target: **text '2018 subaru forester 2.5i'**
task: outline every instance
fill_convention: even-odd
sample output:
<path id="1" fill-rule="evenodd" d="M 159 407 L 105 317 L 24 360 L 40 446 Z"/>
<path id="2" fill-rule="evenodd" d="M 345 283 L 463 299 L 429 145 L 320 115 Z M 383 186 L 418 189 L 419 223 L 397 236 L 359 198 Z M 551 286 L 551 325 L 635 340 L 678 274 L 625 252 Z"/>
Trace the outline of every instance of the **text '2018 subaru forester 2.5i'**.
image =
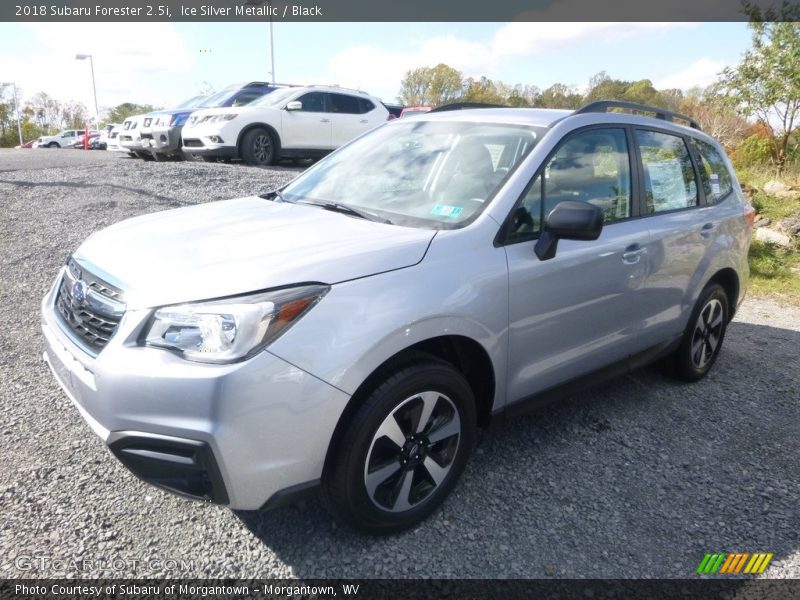
<path id="1" fill-rule="evenodd" d="M 386 533 L 412 526 L 433 511 L 453 488 L 473 447 L 477 430 L 497 415 L 514 412 L 565 389 L 667 356 L 683 380 L 702 379 L 718 358 L 727 325 L 746 292 L 751 213 L 721 146 L 696 128 L 677 124 L 682 116 L 653 109 L 662 119 L 606 111 L 619 103 L 600 102 L 576 111 L 497 109 L 434 113 L 387 123 L 322 160 L 281 189 L 267 194 L 162 212 L 124 221 L 89 236 L 62 268 L 42 305 L 47 363 L 84 418 L 123 463 L 145 481 L 185 495 L 248 510 L 271 506 L 318 486 L 336 518 L 367 532 Z"/>

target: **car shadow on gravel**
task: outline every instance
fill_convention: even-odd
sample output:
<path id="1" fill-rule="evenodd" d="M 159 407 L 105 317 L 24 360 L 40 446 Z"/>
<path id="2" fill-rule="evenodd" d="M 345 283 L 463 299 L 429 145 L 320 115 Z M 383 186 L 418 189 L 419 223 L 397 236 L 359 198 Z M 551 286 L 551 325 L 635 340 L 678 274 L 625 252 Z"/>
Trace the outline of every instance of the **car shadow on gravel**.
<path id="1" fill-rule="evenodd" d="M 386 538 L 367 537 L 336 526 L 318 500 L 269 512 L 236 512 L 242 523 L 301 577 L 387 577 L 391 576 L 500 577 L 692 577 L 706 552 L 774 552 L 776 561 L 800 549 L 798 533 L 800 485 L 800 434 L 800 362 L 800 332 L 734 321 L 719 361 L 705 381 L 688 385 L 668 378 L 658 366 L 642 369 L 491 429 L 477 449 L 455 492 L 433 516 L 413 530 Z"/>

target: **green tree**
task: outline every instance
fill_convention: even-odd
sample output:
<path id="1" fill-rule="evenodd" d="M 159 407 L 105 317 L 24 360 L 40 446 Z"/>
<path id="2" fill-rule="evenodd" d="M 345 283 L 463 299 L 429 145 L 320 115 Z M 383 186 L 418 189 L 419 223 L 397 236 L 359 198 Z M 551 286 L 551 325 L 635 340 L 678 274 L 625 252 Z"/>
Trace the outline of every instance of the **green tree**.
<path id="1" fill-rule="evenodd" d="M 447 65 L 441 63 L 434 67 L 422 67 L 408 71 L 401 82 L 401 88 L 398 98 L 402 103 L 411 106 L 438 106 L 452 102 L 462 96 L 463 80 L 461 72 Z"/>
<path id="2" fill-rule="evenodd" d="M 121 123 L 127 118 L 131 116 L 148 113 L 157 110 L 154 106 L 147 104 L 142 105 L 134 103 L 126 102 L 109 109 L 108 118 L 108 122 L 113 123 Z"/>
<path id="3" fill-rule="evenodd" d="M 505 104 L 507 95 L 505 91 L 506 86 L 500 82 L 496 83 L 484 76 L 477 80 L 469 77 L 464 83 L 464 92 L 461 100 L 468 102 L 473 102 L 497 104 Z"/>
<path id="4" fill-rule="evenodd" d="M 735 68 L 729 67 L 722 72 L 714 90 L 728 97 L 728 101 L 747 117 L 756 116 L 770 131 L 775 166 L 778 174 L 782 173 L 787 159 L 787 152 L 792 134 L 797 127 L 800 116 L 800 22 L 794 21 L 779 22 L 751 22 L 749 26 L 752 32 L 752 48 L 745 53 L 741 61 Z"/>
<path id="5" fill-rule="evenodd" d="M 575 109 L 579 108 L 584 102 L 583 96 L 574 89 L 564 84 L 556 83 L 543 91 L 536 99 L 536 106 L 544 108 Z"/>

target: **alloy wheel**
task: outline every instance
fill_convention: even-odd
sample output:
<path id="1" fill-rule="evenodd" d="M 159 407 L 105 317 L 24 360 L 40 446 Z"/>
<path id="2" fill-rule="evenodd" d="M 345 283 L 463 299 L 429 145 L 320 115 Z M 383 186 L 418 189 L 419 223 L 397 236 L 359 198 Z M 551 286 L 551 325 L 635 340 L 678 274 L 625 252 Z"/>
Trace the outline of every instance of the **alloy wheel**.
<path id="1" fill-rule="evenodd" d="M 461 419 L 455 405 L 449 397 L 437 391 L 426 391 L 410 397 L 403 401 L 386 417 L 377 430 L 370 445 L 364 469 L 364 482 L 370 500 L 380 509 L 392 512 L 402 512 L 414 508 L 424 502 L 445 480 L 453 465 L 461 438 Z"/>
<path id="2" fill-rule="evenodd" d="M 257 161 L 261 163 L 268 163 L 271 153 L 271 140 L 267 134 L 257 135 L 253 141 L 253 154 Z"/>
<path id="3" fill-rule="evenodd" d="M 724 311 L 722 303 L 713 297 L 702 309 L 696 321 L 691 342 L 691 358 L 693 366 L 698 369 L 704 369 L 713 358 L 718 348 L 721 335 L 723 331 Z"/>

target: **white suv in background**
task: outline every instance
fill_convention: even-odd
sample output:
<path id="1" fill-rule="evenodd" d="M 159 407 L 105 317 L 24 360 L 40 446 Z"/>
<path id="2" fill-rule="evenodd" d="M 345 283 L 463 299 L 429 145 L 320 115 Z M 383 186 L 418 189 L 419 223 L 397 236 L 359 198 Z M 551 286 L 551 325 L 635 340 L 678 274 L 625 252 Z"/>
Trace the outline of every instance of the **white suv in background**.
<path id="1" fill-rule="evenodd" d="M 141 152 L 142 148 L 141 130 L 146 115 L 141 114 L 129 117 L 125 119 L 122 125 L 122 130 L 119 135 L 119 145 L 123 151 L 127 151 L 132 156 L 150 157 Z"/>
<path id="2" fill-rule="evenodd" d="M 81 136 L 84 134 L 84 130 L 64 130 L 52 136 L 43 136 L 38 139 L 36 143 L 36 147 L 59 148 L 71 146 L 76 140 L 77 136 Z"/>
<path id="3" fill-rule="evenodd" d="M 250 165 L 268 165 L 285 156 L 317 156 L 325 154 L 345 144 L 356 137 L 388 120 L 390 115 L 380 100 L 363 92 L 335 87 L 307 86 L 279 89 L 243 107 L 228 107 L 199 110 L 193 113 L 183 130 L 183 151 L 210 160 L 221 158 L 240 158 Z"/>

